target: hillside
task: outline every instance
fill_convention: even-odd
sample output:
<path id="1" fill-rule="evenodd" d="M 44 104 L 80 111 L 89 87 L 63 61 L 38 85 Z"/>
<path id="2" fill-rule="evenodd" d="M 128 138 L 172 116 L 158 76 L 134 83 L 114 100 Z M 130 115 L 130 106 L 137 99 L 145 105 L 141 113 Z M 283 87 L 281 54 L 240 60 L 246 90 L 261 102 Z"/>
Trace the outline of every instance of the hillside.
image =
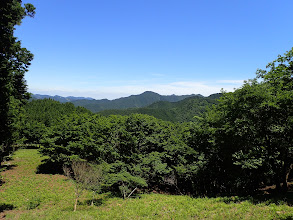
<path id="1" fill-rule="evenodd" d="M 206 108 L 211 106 L 217 103 L 217 99 L 220 98 L 221 94 L 214 94 L 207 97 L 199 96 L 190 97 L 183 100 L 177 102 L 173 102 L 163 101 L 156 102 L 148 106 L 140 108 L 133 108 L 122 110 L 117 109 L 105 110 L 98 113 L 105 116 L 114 115 L 129 115 L 135 113 L 145 114 L 150 115 L 163 120 L 174 122 L 183 122 L 192 121 L 195 116 L 200 116 L 206 109 Z"/>
<path id="2" fill-rule="evenodd" d="M 0 200 L 0 218 L 13 219 L 111 219 L 292 219 L 293 213 L 293 209 L 284 202 L 279 201 L 275 203 L 271 200 L 255 200 L 251 198 L 230 197 L 208 198 L 192 198 L 188 196 L 165 195 L 155 194 L 142 194 L 138 197 L 124 200 L 109 194 L 101 194 L 97 197 L 93 206 L 88 205 L 92 196 L 91 192 L 85 191 L 82 195 L 76 212 L 73 212 L 74 194 L 74 184 L 62 175 L 40 174 L 36 174 L 38 167 L 42 162 L 43 157 L 34 149 L 24 149 L 16 152 L 13 157 L 13 160 L 2 164 L 2 168 L 6 168 L 6 171 L 2 172 L 4 182 L 1 187 L 0 191 L 1 195 Z"/>
<path id="3" fill-rule="evenodd" d="M 113 100 L 104 99 L 100 100 L 78 100 L 71 102 L 76 106 L 81 106 L 86 108 L 92 111 L 93 112 L 99 112 L 103 110 L 110 109 L 120 109 L 135 108 L 144 107 L 149 105 L 155 102 L 161 101 L 176 102 L 192 96 L 202 96 L 200 95 L 187 95 L 177 96 L 175 95 L 165 96 L 152 92 L 148 91 L 138 95 L 132 95 L 128 97 L 121 98 Z"/>
<path id="4" fill-rule="evenodd" d="M 151 91 L 147 91 L 138 95 L 132 95 L 128 97 L 124 97 L 112 100 L 105 99 L 97 100 L 91 98 L 79 97 L 67 96 L 69 97 L 64 97 L 56 95 L 55 96 L 45 95 L 33 94 L 31 100 L 42 99 L 50 99 L 61 102 L 61 103 L 72 102 L 75 106 L 79 106 L 84 107 L 93 112 L 97 112 L 109 109 L 118 109 L 137 108 L 144 107 L 156 102 L 162 101 L 173 102 L 177 102 L 189 97 L 199 96 L 200 97 L 204 97 L 199 94 L 183 95 L 179 96 L 175 95 L 161 95 Z"/>

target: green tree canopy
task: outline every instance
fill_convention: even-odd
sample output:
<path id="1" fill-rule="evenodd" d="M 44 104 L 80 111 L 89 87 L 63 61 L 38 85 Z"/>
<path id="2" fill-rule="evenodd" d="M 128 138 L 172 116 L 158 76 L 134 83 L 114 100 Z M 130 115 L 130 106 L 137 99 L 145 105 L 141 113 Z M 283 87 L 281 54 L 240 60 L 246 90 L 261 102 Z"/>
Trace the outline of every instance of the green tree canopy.
<path id="1" fill-rule="evenodd" d="M 267 70 L 258 70 L 256 79 L 247 81 L 241 88 L 229 93 L 225 93 L 216 106 L 208 112 L 202 122 L 201 126 L 194 134 L 191 143 L 199 152 L 203 151 L 208 158 L 207 167 L 205 171 L 205 176 L 210 178 L 208 186 L 218 192 L 223 192 L 228 193 L 240 191 L 252 191 L 257 189 L 264 184 L 275 184 L 279 189 L 282 183 L 285 192 L 287 189 L 287 185 L 288 177 L 292 168 L 293 160 L 293 81 L 292 77 L 293 61 L 293 48 L 283 56 L 279 56 L 278 59 L 268 64 Z"/>
<path id="2" fill-rule="evenodd" d="M 22 6 L 22 0 L 1 0 L 0 5 L 0 80 L 0 145 L 3 153 L 8 151 L 8 146 L 12 143 L 17 125 L 17 119 L 21 112 L 21 108 L 29 97 L 24 77 L 25 72 L 27 72 L 33 58 L 33 54 L 29 52 L 26 48 L 21 47 L 21 42 L 14 36 L 15 26 L 21 24 L 22 19 L 26 16 L 34 17 L 35 9 L 32 4 L 26 4 Z M 3 155 L 1 153 L 0 159 Z"/>

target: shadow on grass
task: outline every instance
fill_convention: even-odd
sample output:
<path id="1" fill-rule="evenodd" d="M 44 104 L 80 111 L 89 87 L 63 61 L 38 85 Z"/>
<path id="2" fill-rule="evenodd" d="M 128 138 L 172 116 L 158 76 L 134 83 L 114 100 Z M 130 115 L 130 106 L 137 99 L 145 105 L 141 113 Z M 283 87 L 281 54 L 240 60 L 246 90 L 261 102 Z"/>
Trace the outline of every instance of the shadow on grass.
<path id="1" fill-rule="evenodd" d="M 291 216 L 278 217 L 277 220 L 293 220 L 293 215 L 289 215 Z"/>
<path id="2" fill-rule="evenodd" d="M 15 208 L 12 204 L 0 203 L 0 212 L 1 212 L 9 210 L 13 210 Z"/>
<path id="3" fill-rule="evenodd" d="M 6 164 L 4 164 L 0 165 L 0 172 L 2 172 L 13 169 L 15 166 L 16 168 L 16 165 L 12 165 L 8 163 Z M 1 186 L 5 183 L 1 177 L 0 180 L 0 186 Z"/>
<path id="4" fill-rule="evenodd" d="M 96 198 L 98 199 L 88 200 L 87 200 L 81 203 L 83 205 L 87 205 L 89 206 L 93 204 L 95 206 L 100 206 L 104 204 L 105 204 L 105 203 L 107 199 L 105 198 Z"/>
<path id="5" fill-rule="evenodd" d="M 80 205 L 85 205 L 89 206 L 92 205 L 92 201 L 93 201 L 93 205 L 96 206 L 100 206 L 104 204 L 105 204 L 108 199 L 117 198 L 121 199 L 121 194 L 116 193 L 110 192 L 112 193 L 102 194 L 102 197 L 94 199 L 94 200 L 91 199 L 83 201 L 84 202 L 80 202 Z M 141 196 L 140 195 L 136 195 L 127 199 L 131 199 L 136 198 L 141 198 Z M 97 198 L 99 195 L 100 194 L 97 194 Z M 101 194 L 100 195 L 101 197 Z"/>
<path id="6" fill-rule="evenodd" d="M 290 206 L 293 206 L 293 190 L 291 193 L 291 191 L 284 194 L 285 193 L 280 193 L 274 192 L 270 194 L 256 195 L 247 196 L 239 197 L 237 196 L 233 197 L 220 197 L 220 201 L 222 201 L 228 204 L 231 203 L 237 203 L 245 201 L 247 201 L 253 204 L 255 204 L 264 203 L 268 205 L 271 204 L 281 205 L 282 204 L 286 204 Z"/>
<path id="7" fill-rule="evenodd" d="M 0 166 L 0 170 L 1 172 L 5 171 L 10 170 L 16 167 L 16 165 L 12 165 L 9 163 L 5 163 L 7 164 L 3 164 Z"/>
<path id="8" fill-rule="evenodd" d="M 37 168 L 36 174 L 63 174 L 62 164 L 60 163 L 52 162 L 52 161 L 48 159 L 44 159 L 43 161 L 42 159 L 42 164 L 40 164 Z"/>
<path id="9" fill-rule="evenodd" d="M 79 201 L 78 199 L 77 206 L 77 210 L 88 210 L 92 207 L 97 207 L 102 205 L 106 203 L 107 199 L 108 198 L 98 198 L 93 200 L 93 206 L 92 204 L 92 200 Z M 62 211 L 73 211 L 73 206 L 69 206 L 67 207 L 62 209 Z"/>

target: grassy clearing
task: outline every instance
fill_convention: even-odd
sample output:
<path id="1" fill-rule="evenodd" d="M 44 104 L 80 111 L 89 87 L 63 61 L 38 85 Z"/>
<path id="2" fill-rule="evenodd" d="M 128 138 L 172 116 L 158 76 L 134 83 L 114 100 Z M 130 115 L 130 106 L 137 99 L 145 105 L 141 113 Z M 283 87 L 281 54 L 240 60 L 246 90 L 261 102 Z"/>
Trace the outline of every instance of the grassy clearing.
<path id="1" fill-rule="evenodd" d="M 36 150 L 27 149 L 29 150 L 18 150 L 13 157 L 13 161 L 9 161 L 11 169 L 8 164 L 8 170 L 2 173 L 4 183 L 0 189 L 1 196 L 0 203 L 8 204 L 12 204 L 16 210 L 27 210 L 37 208 L 42 208 L 58 206 L 69 206 L 71 205 L 70 201 L 74 198 L 73 190 L 73 186 L 63 175 L 54 175 L 36 174 L 35 172 L 38 165 L 41 164 L 42 159 Z"/>
<path id="2" fill-rule="evenodd" d="M 2 217 L 4 216 L 8 219 L 293 219 L 293 208 L 285 204 L 265 203 L 254 204 L 249 200 L 242 200 L 237 197 L 201 198 L 193 198 L 186 196 L 177 196 L 153 194 L 143 194 L 140 198 L 124 200 L 120 198 L 116 198 L 106 194 L 101 195 L 97 198 L 95 207 L 87 205 L 91 197 L 91 192 L 85 192 L 81 199 L 77 212 L 73 212 L 74 196 L 74 190 L 72 182 L 67 180 L 64 176 L 58 175 L 36 174 L 35 172 L 42 159 L 36 150 L 18 150 L 10 163 L 11 168 L 1 174 L 5 182 L 0 188 L 0 203 L 1 209 L 12 209 L 1 213 Z"/>

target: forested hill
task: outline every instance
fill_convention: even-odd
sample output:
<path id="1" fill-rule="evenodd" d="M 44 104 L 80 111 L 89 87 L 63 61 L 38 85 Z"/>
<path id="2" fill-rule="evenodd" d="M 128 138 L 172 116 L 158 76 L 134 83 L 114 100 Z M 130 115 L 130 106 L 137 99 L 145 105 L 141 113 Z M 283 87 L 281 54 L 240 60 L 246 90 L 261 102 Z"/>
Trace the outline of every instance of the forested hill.
<path id="1" fill-rule="evenodd" d="M 70 97 L 54 96 L 34 94 L 32 96 L 32 100 L 39 99 L 43 99 L 47 98 L 52 99 L 58 101 L 62 103 L 68 102 L 72 102 L 75 106 L 79 106 L 84 107 L 93 112 L 97 112 L 109 109 L 119 109 L 138 108 L 147 106 L 156 102 L 162 101 L 173 102 L 177 102 L 187 98 L 196 96 L 203 97 L 203 96 L 199 94 L 183 95 L 179 96 L 175 95 L 161 95 L 151 91 L 147 91 L 143 93 L 138 95 L 132 95 L 128 97 L 118 98 L 119 99 L 110 100 L 106 99 L 96 100 L 92 98 L 76 97 L 68 96 Z"/>
<path id="2" fill-rule="evenodd" d="M 207 97 L 199 96 L 190 97 L 183 100 L 177 102 L 173 102 L 163 101 L 156 102 L 148 106 L 140 108 L 119 109 L 115 109 L 105 110 L 98 113 L 105 116 L 114 115 L 129 115 L 135 113 L 145 114 L 150 115 L 162 120 L 174 122 L 182 122 L 193 121 L 195 116 L 200 116 L 206 109 L 214 104 L 217 104 L 217 100 L 222 96 L 219 92 L 218 94 L 214 94 Z"/>
<path id="3" fill-rule="evenodd" d="M 132 95 L 128 97 L 125 97 L 113 100 L 104 99 L 100 100 L 78 100 L 71 102 L 76 106 L 81 106 L 86 108 L 92 111 L 93 112 L 99 112 L 103 110 L 110 109 L 120 109 L 135 108 L 144 107 L 159 101 L 177 102 L 189 97 L 196 96 L 202 96 L 200 95 L 181 95 L 183 96 L 172 95 L 166 96 L 158 94 L 153 92 L 148 91 L 138 95 Z"/>

